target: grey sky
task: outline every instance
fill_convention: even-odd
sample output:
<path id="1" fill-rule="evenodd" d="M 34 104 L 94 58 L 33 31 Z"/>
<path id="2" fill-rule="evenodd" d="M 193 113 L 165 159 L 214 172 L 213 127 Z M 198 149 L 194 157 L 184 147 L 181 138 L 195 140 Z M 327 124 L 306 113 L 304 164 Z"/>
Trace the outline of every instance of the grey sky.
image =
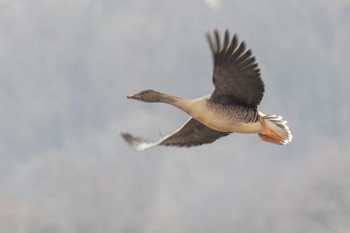
<path id="1" fill-rule="evenodd" d="M 348 72 L 350 48 L 350 2 L 346 0 L 328 1 L 276 1 L 272 0 L 232 1 L 221 0 L 167 1 L 154 0 L 140 1 L 81 0 L 69 1 L 49 0 L 0 0 L 0 232 L 153 232 L 274 232 L 283 233 L 306 232 L 310 233 L 349 232 L 350 222 L 349 117 L 350 81 Z M 145 104 L 125 99 L 127 94 L 149 88 L 191 98 L 209 94 L 213 88 L 211 83 L 212 61 L 204 34 L 216 28 L 222 31 L 227 28 L 244 40 L 257 58 L 267 90 L 260 108 L 263 113 L 284 115 L 294 135 L 293 143 L 286 146 L 277 146 L 263 142 L 255 135 L 232 135 L 209 145 L 188 149 L 161 147 L 135 153 L 120 137 L 120 132 L 128 131 L 141 136 L 155 139 L 180 127 L 188 117 L 174 107 L 158 104 Z"/>

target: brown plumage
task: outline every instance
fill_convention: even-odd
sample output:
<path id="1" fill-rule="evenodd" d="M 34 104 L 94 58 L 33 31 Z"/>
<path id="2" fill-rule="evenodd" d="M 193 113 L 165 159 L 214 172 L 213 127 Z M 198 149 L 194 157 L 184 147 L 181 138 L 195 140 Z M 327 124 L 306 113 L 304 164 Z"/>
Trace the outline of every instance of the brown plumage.
<path id="1" fill-rule="evenodd" d="M 222 44 L 221 46 L 219 33 L 215 29 L 214 33 L 215 37 L 215 44 L 209 34 L 206 35 L 211 49 L 214 60 L 213 83 L 215 88 L 210 98 L 213 102 L 218 104 L 241 105 L 252 108 L 257 108 L 263 98 L 264 90 L 264 84 L 260 76 L 260 71 L 254 57 L 252 55 L 251 50 L 247 50 L 244 41 L 239 44 L 237 36 L 235 34 L 229 43 L 230 38 L 229 33 L 226 29 L 223 46 Z"/>

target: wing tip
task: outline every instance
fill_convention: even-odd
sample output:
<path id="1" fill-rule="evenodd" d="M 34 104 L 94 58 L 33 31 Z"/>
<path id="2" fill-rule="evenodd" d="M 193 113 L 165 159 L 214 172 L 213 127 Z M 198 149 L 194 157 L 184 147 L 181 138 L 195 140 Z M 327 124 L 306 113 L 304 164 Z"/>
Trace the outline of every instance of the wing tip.
<path id="1" fill-rule="evenodd" d="M 142 151 L 146 149 L 157 145 L 157 143 L 154 143 L 142 138 L 133 136 L 129 133 L 122 132 L 121 135 L 126 142 L 134 149 L 138 151 Z"/>

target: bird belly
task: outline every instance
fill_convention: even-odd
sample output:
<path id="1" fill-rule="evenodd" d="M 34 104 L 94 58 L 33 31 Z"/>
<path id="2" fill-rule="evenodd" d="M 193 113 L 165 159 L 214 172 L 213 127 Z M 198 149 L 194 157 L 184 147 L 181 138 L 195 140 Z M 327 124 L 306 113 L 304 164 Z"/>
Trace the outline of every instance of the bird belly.
<path id="1" fill-rule="evenodd" d="M 247 133 L 260 133 L 264 130 L 263 129 L 259 121 L 257 122 L 247 122 L 239 121 L 239 119 L 233 119 L 231 118 L 227 119 L 220 117 L 209 117 L 211 118 L 206 117 L 205 119 L 200 119 L 202 118 L 196 119 L 199 121 L 203 124 L 212 129 L 222 132 L 226 132 Z"/>
<path id="2" fill-rule="evenodd" d="M 244 114 L 242 114 L 242 109 L 233 106 L 231 107 L 213 104 L 208 101 L 208 97 L 203 97 L 195 100 L 190 103 L 192 103 L 191 107 L 186 112 L 198 121 L 210 128 L 221 132 L 225 132 L 250 133 L 261 133 L 263 130 L 263 128 L 259 121 L 250 122 L 246 118 L 244 121 Z"/>
<path id="3" fill-rule="evenodd" d="M 223 115 L 223 112 L 216 109 L 210 108 L 206 108 L 205 111 L 197 111 L 197 114 L 193 114 L 192 117 L 208 127 L 215 130 L 222 132 L 226 132 L 249 133 L 260 133 L 264 130 L 259 121 L 253 122 L 248 122 L 240 117 L 234 111 L 230 112 L 225 112 Z"/>

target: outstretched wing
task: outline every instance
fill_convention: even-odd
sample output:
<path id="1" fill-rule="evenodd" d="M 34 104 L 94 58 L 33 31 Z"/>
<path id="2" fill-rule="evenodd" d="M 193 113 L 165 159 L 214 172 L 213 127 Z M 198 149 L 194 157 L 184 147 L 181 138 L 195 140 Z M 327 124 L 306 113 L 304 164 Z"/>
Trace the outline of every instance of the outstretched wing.
<path id="1" fill-rule="evenodd" d="M 213 82 L 215 88 L 210 98 L 214 102 L 220 104 L 241 105 L 256 109 L 263 97 L 264 91 L 264 84 L 260 76 L 260 71 L 254 57 L 252 55 L 251 50 L 247 50 L 244 41 L 239 44 L 236 34 L 231 39 L 228 30 L 226 30 L 223 42 L 221 45 L 221 40 L 218 31 L 214 30 L 214 41 L 208 33 L 207 38 L 212 52 L 214 61 Z"/>
<path id="2" fill-rule="evenodd" d="M 161 139 L 157 142 L 153 142 L 148 140 L 137 137 L 127 133 L 122 133 L 122 137 L 136 150 L 143 150 L 154 146 L 161 145 L 172 146 L 185 147 L 198 146 L 204 144 L 212 143 L 219 138 L 227 135 L 230 133 L 221 132 L 211 129 L 191 117 L 181 128 L 177 130 L 173 133 Z"/>

